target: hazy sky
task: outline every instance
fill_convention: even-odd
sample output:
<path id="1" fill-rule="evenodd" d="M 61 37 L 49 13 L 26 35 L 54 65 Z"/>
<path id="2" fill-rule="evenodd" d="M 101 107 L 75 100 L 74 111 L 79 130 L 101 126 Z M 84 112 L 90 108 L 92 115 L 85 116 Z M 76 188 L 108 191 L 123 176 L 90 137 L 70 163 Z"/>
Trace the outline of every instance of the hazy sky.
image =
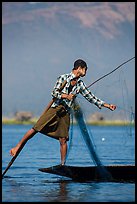
<path id="1" fill-rule="evenodd" d="M 60 74 L 71 72 L 75 60 L 82 57 L 87 63 L 89 68 L 86 77 L 82 79 L 88 85 L 103 75 L 109 72 L 125 61 L 135 56 L 135 2 L 44 2 L 2 2 L 2 104 L 3 115 L 8 115 L 20 110 L 31 111 L 36 115 L 40 114 L 51 99 L 51 92 L 57 78 Z M 113 103 L 122 106 L 123 96 L 126 97 L 124 102 L 127 101 L 134 107 L 135 103 L 135 61 L 134 59 L 110 76 L 106 78 L 89 88 L 95 95 L 107 102 Z M 90 112 L 93 107 L 87 101 L 86 105 Z M 97 107 L 94 111 L 98 111 Z"/>

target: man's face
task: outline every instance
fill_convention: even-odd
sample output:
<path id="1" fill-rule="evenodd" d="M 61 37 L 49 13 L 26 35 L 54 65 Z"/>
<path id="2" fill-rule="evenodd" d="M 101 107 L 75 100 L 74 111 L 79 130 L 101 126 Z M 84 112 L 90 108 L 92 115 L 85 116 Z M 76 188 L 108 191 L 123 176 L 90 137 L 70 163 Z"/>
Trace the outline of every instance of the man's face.
<path id="1" fill-rule="evenodd" d="M 85 66 L 84 68 L 80 67 L 77 69 L 79 69 L 79 73 L 81 77 L 84 77 L 86 74 L 87 68 Z"/>

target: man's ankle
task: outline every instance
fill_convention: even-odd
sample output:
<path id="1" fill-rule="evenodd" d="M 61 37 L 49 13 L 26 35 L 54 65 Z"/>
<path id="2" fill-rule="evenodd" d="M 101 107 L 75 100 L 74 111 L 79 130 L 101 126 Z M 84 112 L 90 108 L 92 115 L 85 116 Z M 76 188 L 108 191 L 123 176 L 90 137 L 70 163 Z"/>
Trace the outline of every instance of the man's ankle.
<path id="1" fill-rule="evenodd" d="M 64 166 L 65 164 L 65 162 L 61 162 L 61 165 Z"/>

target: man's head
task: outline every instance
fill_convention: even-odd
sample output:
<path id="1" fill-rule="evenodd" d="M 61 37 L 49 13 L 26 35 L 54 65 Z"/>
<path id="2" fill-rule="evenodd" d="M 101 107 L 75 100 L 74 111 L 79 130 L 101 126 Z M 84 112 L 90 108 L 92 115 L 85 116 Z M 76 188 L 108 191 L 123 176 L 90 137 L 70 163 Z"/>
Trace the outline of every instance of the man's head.
<path id="1" fill-rule="evenodd" d="M 73 73 L 74 71 L 76 75 L 80 77 L 82 77 L 86 75 L 87 67 L 87 65 L 85 61 L 81 59 L 79 59 L 74 62 Z"/>
<path id="2" fill-rule="evenodd" d="M 79 59 L 74 62 L 74 66 L 73 70 L 77 69 L 78 67 L 85 68 L 87 69 L 87 65 L 85 61 L 81 59 Z"/>

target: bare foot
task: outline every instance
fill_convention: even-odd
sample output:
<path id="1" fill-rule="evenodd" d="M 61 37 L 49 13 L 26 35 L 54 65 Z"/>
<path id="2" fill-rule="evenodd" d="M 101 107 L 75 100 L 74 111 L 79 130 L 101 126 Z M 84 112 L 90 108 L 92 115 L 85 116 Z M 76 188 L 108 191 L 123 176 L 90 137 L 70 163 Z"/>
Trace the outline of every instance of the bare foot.
<path id="1" fill-rule="evenodd" d="M 15 147 L 10 150 L 10 154 L 11 156 L 15 156 L 17 152 L 18 148 L 16 147 Z"/>

